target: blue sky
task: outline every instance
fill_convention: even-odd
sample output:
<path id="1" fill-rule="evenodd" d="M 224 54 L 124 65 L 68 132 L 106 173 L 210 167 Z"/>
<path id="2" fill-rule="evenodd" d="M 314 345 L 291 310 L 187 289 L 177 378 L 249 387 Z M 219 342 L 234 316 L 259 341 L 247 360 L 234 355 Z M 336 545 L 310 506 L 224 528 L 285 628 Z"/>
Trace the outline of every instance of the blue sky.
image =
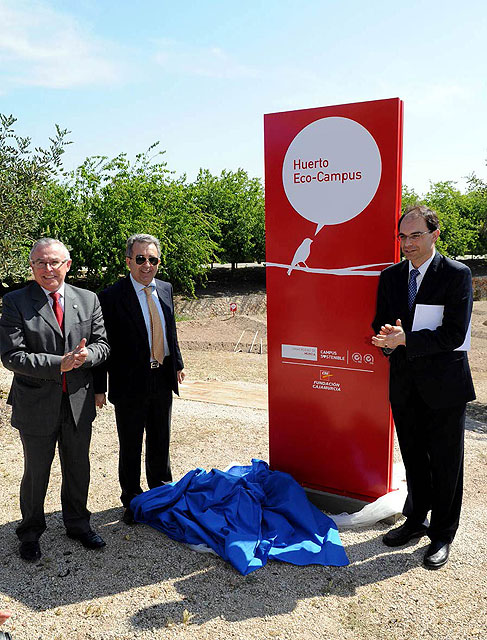
<path id="1" fill-rule="evenodd" d="M 194 180 L 200 166 L 214 172 L 242 167 L 252 176 L 263 177 L 263 113 L 395 97 L 405 100 L 403 182 L 420 193 L 428 189 L 429 181 L 454 180 L 463 189 L 463 177 L 473 172 L 487 181 L 487 96 L 486 63 L 487 5 L 486 1 L 411 0 L 403 5 L 391 1 L 285 0 L 205 0 L 174 3 L 161 0 L 44 0 L 0 0 L 0 111 L 18 117 L 17 130 L 43 145 L 54 132 L 54 122 L 71 131 L 72 144 L 63 158 L 67 169 L 75 168 L 87 155 L 137 154 L 158 139 L 169 168 Z"/>

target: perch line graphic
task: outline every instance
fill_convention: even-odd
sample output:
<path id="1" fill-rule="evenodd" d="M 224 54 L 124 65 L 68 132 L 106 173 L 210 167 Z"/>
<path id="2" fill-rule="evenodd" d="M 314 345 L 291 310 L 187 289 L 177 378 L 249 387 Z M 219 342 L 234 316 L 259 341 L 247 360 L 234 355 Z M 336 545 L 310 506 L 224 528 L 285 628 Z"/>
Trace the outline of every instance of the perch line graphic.
<path id="1" fill-rule="evenodd" d="M 340 268 L 330 268 L 332 269 L 319 268 L 301 267 L 296 264 L 284 264 L 269 262 L 265 262 L 266 267 L 274 267 L 287 269 L 289 276 L 292 270 L 304 271 L 317 274 L 324 274 L 340 276 L 379 276 L 382 270 L 366 270 L 375 267 L 386 267 L 392 265 L 392 262 L 371 264 Z"/>

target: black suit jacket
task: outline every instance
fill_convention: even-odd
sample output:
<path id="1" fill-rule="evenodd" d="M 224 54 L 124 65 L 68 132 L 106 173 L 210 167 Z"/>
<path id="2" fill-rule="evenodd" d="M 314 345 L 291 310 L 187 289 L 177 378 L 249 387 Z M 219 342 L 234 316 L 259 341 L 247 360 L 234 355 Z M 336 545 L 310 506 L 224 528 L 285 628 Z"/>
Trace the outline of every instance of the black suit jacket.
<path id="1" fill-rule="evenodd" d="M 93 370 L 95 393 L 104 393 L 107 389 L 107 372 L 108 374 L 108 399 L 115 404 L 119 399 L 129 396 L 143 396 L 148 393 L 150 373 L 150 349 L 147 331 L 140 305 L 129 275 L 127 277 L 106 289 L 99 294 L 111 355 L 105 363 Z M 155 279 L 157 293 L 165 319 L 168 343 L 172 360 L 171 387 L 175 393 L 178 393 L 177 371 L 184 367 L 178 343 L 173 302 L 172 287 L 170 283 Z"/>
<path id="2" fill-rule="evenodd" d="M 412 309 L 408 310 L 407 295 L 409 272 L 409 261 L 403 261 L 385 269 L 381 274 L 379 282 L 376 317 L 373 322 L 373 328 L 377 334 L 381 326 L 387 323 L 394 325 L 400 317 L 406 336 L 406 346 L 397 347 L 390 355 L 390 404 L 403 404 L 408 402 L 411 389 L 415 386 L 426 403 L 433 408 L 445 408 L 458 405 L 474 399 L 475 395 L 466 351 L 455 351 L 464 341 L 470 320 L 473 302 L 471 272 L 465 265 L 436 253 L 425 274 Z M 412 326 L 416 304 L 444 305 L 443 323 L 434 330 L 426 329 L 412 332 Z"/>

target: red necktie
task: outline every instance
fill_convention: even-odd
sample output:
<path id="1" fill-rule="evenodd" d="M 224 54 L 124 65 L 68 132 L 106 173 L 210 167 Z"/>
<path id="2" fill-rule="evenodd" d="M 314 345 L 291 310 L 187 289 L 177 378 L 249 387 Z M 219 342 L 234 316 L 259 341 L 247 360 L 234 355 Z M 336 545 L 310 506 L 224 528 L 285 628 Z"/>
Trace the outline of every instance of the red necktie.
<path id="1" fill-rule="evenodd" d="M 49 294 L 53 301 L 53 311 L 60 327 L 62 332 L 63 328 L 63 310 L 61 305 L 59 301 L 61 295 L 57 292 L 53 292 Z"/>
<path id="2" fill-rule="evenodd" d="M 48 295 L 53 299 L 53 311 L 60 328 L 63 333 L 63 315 L 64 315 L 62 307 L 59 301 L 60 297 L 59 292 L 52 292 Z M 67 388 L 65 372 L 64 374 L 63 372 L 62 377 L 63 392 L 67 392 Z"/>

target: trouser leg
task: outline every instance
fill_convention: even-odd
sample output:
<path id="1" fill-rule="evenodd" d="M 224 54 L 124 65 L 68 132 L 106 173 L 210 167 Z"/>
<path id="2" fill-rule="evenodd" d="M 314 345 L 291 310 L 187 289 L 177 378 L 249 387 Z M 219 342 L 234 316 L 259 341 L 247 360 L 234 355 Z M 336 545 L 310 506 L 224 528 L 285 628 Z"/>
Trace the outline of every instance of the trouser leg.
<path id="1" fill-rule="evenodd" d="M 172 408 L 172 389 L 166 384 L 152 389 L 146 423 L 146 475 L 149 488 L 161 486 L 165 482 L 172 480 L 169 451 L 170 443 L 170 428 Z"/>
<path id="2" fill-rule="evenodd" d="M 119 446 L 119 480 L 122 492 L 121 500 L 124 507 L 129 507 L 131 499 L 143 492 L 140 483 L 142 446 L 145 418 L 147 399 L 141 398 L 131 398 L 129 401 L 125 400 L 115 403 L 115 409 Z"/>
<path id="3" fill-rule="evenodd" d="M 425 437 L 423 417 L 416 403 L 412 401 L 405 405 L 393 405 L 392 410 L 399 444 L 403 461 L 405 467 L 408 492 L 404 507 L 403 513 L 412 525 L 419 525 L 425 520 L 432 503 L 432 483 L 429 456 L 426 444 Z"/>
<path id="4" fill-rule="evenodd" d="M 169 454 L 169 445 L 171 429 L 172 398 L 171 379 L 173 372 L 172 357 L 167 355 L 162 366 L 151 372 L 149 391 L 149 404 L 146 417 L 145 430 L 146 443 L 145 456 L 145 467 L 148 486 L 152 489 L 172 480 L 171 465 Z"/>
<path id="5" fill-rule="evenodd" d="M 458 407 L 453 407 L 433 413 L 428 434 L 428 445 L 430 457 L 432 480 L 432 498 L 431 521 L 429 531 L 430 539 L 446 542 L 452 542 L 459 525 L 463 494 L 464 438 L 464 429 L 466 408 L 464 404 Z"/>
<path id="6" fill-rule="evenodd" d="M 426 517 L 427 513 L 431 508 L 431 520 L 429 534 L 430 538 L 449 542 L 453 540 L 459 523 L 463 491 L 463 475 L 465 404 L 459 406 L 442 409 L 431 409 L 417 394 L 412 402 L 406 406 L 393 406 L 393 413 L 399 442 L 406 470 L 408 485 L 408 495 L 403 512 L 405 516 L 417 523 Z"/>
<path id="7" fill-rule="evenodd" d="M 76 534 L 87 532 L 90 528 L 90 513 L 87 508 L 87 504 L 90 476 L 89 450 L 91 437 L 91 425 L 76 428 L 67 396 L 64 396 L 61 408 L 60 426 L 58 444 L 62 473 L 61 499 L 64 523 L 68 532 Z"/>
<path id="8" fill-rule="evenodd" d="M 16 530 L 17 535 L 21 542 L 34 541 L 38 540 L 46 528 L 44 509 L 44 503 L 48 485 L 52 461 L 54 456 L 57 437 L 57 433 L 53 433 L 47 436 L 40 436 L 27 434 L 20 432 L 21 439 L 24 451 L 24 472 L 20 488 L 20 505 L 22 516 L 22 520 Z"/>

